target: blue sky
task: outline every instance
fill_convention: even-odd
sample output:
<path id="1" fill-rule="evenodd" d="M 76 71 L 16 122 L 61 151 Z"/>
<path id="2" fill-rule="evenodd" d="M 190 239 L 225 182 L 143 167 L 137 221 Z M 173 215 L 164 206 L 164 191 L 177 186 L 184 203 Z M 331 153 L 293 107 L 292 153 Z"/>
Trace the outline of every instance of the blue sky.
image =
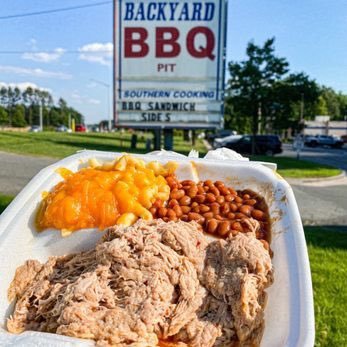
<path id="1" fill-rule="evenodd" d="M 97 122 L 107 117 L 107 88 L 90 80 L 96 79 L 112 85 L 112 53 L 97 53 L 101 50 L 105 52 L 112 47 L 112 3 L 106 5 L 59 13 L 5 20 L 0 20 L 0 51 L 21 51 L 17 54 L 0 54 L 0 84 L 16 84 L 24 87 L 28 84 L 33 84 L 41 88 L 49 89 L 57 101 L 60 96 L 85 115 L 87 123 Z M 288 59 L 292 71 L 304 71 L 320 83 L 347 93 L 347 0 L 229 0 L 227 52 L 227 60 L 239 60 L 245 57 L 246 42 L 252 40 L 259 45 L 269 37 L 276 36 L 276 53 Z M 59 2 L 51 0 L 1 0 L 0 16 L 39 11 L 101 2 L 99 0 L 60 0 Z M 50 51 L 52 54 L 42 54 L 42 51 Z M 89 53 L 83 55 L 83 49 Z"/>

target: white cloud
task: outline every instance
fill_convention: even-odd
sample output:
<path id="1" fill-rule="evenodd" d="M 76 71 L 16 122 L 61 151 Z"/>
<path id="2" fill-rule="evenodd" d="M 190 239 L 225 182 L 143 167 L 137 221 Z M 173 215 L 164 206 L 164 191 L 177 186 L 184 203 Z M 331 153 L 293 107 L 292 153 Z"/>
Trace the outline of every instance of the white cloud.
<path id="1" fill-rule="evenodd" d="M 13 88 L 18 87 L 21 91 L 25 91 L 28 87 L 31 87 L 33 89 L 38 89 L 44 91 L 52 92 L 52 90 L 48 88 L 45 88 L 41 87 L 34 83 L 30 82 L 11 83 L 0 82 L 0 88 L 4 87 L 6 88 L 10 87 Z"/>
<path id="2" fill-rule="evenodd" d="M 88 98 L 90 97 L 80 95 L 78 91 L 76 91 L 76 90 L 72 92 L 70 96 L 71 96 L 71 98 L 75 100 L 76 103 L 81 104 L 85 104 L 85 103 L 97 105 L 101 103 L 100 100 L 92 98 Z"/>
<path id="3" fill-rule="evenodd" d="M 72 78 L 71 74 L 67 74 L 62 72 L 56 72 L 44 70 L 37 68 L 32 69 L 30 68 L 26 68 L 14 66 L 4 65 L 0 65 L 0 72 L 5 73 L 16 74 L 24 76 L 31 76 L 41 78 L 51 78 L 67 80 Z"/>
<path id="4" fill-rule="evenodd" d="M 25 52 L 22 56 L 23 59 L 36 61 L 37 62 L 42 62 L 47 63 L 59 60 L 61 58 L 65 51 L 63 48 L 57 48 L 52 52 Z"/>
<path id="5" fill-rule="evenodd" d="M 107 43 L 93 43 L 87 44 L 78 49 L 82 53 L 79 55 L 79 59 L 107 66 L 110 66 L 113 52 L 113 43 L 109 42 Z"/>
<path id="6" fill-rule="evenodd" d="M 96 105 L 100 104 L 100 100 L 91 98 L 86 101 L 90 104 L 92 104 Z"/>

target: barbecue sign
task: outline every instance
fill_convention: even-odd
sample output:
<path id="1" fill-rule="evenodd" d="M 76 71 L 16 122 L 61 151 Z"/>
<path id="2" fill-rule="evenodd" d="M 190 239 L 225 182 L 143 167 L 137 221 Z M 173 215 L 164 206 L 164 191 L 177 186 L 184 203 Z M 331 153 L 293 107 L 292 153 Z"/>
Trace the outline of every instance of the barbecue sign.
<path id="1" fill-rule="evenodd" d="M 163 1 L 115 0 L 114 13 L 114 59 L 115 121 L 118 126 L 157 127 L 174 128 L 178 127 L 201 128 L 213 128 L 221 126 L 223 111 L 225 41 L 226 31 L 226 0 L 201 1 Z"/>

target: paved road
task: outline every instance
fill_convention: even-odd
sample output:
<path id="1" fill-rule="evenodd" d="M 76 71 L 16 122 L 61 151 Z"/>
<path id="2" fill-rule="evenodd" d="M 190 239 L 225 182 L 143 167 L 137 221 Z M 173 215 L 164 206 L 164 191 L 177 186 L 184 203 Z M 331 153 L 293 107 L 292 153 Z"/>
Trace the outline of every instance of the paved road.
<path id="1" fill-rule="evenodd" d="M 302 219 L 305 225 L 336 225 L 347 226 L 347 184 L 345 185 L 340 185 L 320 187 L 292 185 L 293 190 L 297 201 Z"/>
<path id="2" fill-rule="evenodd" d="M 304 147 L 304 148 L 300 155 L 301 158 L 304 159 L 319 163 L 333 166 L 341 169 L 347 172 L 347 150 L 346 145 L 341 149 L 335 149 L 319 147 L 315 148 Z M 287 144 L 283 144 L 283 152 L 280 156 L 296 157 L 296 151 L 292 151 L 292 145 Z"/>
<path id="3" fill-rule="evenodd" d="M 0 152 L 0 193 L 7 195 L 15 195 L 29 182 L 31 178 L 43 168 L 57 161 L 57 159 L 38 157 L 32 157 Z"/>
<path id="4" fill-rule="evenodd" d="M 347 184 L 337 186 L 319 187 L 292 185 L 299 207 L 304 224 L 329 225 L 343 225 L 347 226 Z M 40 169 L 55 162 L 57 159 L 24 156 L 0 152 L 0 193 L 5 194 L 14 195 L 18 193 Z"/>

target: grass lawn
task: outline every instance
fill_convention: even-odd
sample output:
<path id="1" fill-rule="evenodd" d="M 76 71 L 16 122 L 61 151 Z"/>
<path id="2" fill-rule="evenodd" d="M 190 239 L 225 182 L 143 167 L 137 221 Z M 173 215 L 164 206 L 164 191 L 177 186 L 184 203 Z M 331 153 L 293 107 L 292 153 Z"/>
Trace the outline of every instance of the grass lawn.
<path id="1" fill-rule="evenodd" d="M 127 152 L 146 153 L 146 139 L 153 136 L 149 133 L 138 134 L 138 144 L 136 150 L 130 150 L 131 140 L 131 134 L 118 132 L 114 133 L 73 133 L 75 134 L 53 132 L 33 133 L 0 132 L 0 150 L 4 151 L 31 155 L 46 156 L 60 158 L 76 153 L 76 151 L 85 149 L 121 152 Z M 187 155 L 193 147 L 190 142 L 183 141 L 182 136 L 175 136 L 174 141 L 174 150 Z M 194 148 L 201 153 L 205 153 L 206 149 L 201 140 L 197 139 Z"/>
<path id="2" fill-rule="evenodd" d="M 282 157 L 257 156 L 253 156 L 251 160 L 256 160 L 277 163 L 278 167 L 278 172 L 281 176 L 289 178 L 322 178 L 337 175 L 341 173 L 341 170 L 327 165 L 319 164 L 304 160 L 297 160 L 296 158 Z"/>
<path id="3" fill-rule="evenodd" d="M 347 228 L 334 226 L 330 227 L 315 227 L 305 226 L 305 234 L 308 246 L 313 283 L 316 329 L 316 347 L 332 347 L 347 346 L 347 287 L 346 283 L 347 267 Z M 0 195 L 0 214 L 10 202 L 12 198 L 7 196 Z"/>
<path id="4" fill-rule="evenodd" d="M 2 213 L 12 200 L 14 198 L 10 196 L 2 195 L 0 194 L 0 214 Z"/>
<path id="5" fill-rule="evenodd" d="M 312 276 L 314 293 L 315 316 L 316 326 L 316 341 L 315 346 L 320 347 L 347 346 L 347 251 L 347 227 L 342 228 L 345 230 L 339 231 L 337 226 L 331 227 L 305 227 L 305 233 L 308 245 Z"/>

